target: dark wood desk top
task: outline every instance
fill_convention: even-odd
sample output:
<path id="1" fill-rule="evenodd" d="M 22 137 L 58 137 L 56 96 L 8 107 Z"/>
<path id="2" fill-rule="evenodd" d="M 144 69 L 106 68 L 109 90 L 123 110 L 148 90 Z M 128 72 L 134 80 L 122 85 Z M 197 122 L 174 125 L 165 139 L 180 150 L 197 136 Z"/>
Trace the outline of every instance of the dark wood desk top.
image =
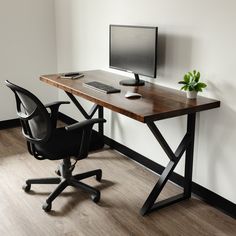
<path id="1" fill-rule="evenodd" d="M 127 79 L 126 77 L 100 70 L 96 70 L 83 72 L 84 77 L 76 80 L 66 79 L 61 79 L 59 75 L 44 75 L 40 77 L 40 80 L 75 95 L 79 96 L 97 104 L 117 112 L 144 123 L 151 121 L 159 120 L 201 111 L 215 108 L 220 106 L 220 101 L 215 100 L 202 97 L 199 96 L 196 100 L 191 100 L 186 98 L 186 94 L 184 92 L 146 82 L 144 86 L 137 87 L 121 86 L 118 83 L 123 79 Z M 105 94 L 84 86 L 83 83 L 91 81 L 99 81 L 121 89 L 121 93 Z M 132 100 L 125 98 L 125 93 L 128 91 L 136 92 L 141 94 L 143 98 Z"/>

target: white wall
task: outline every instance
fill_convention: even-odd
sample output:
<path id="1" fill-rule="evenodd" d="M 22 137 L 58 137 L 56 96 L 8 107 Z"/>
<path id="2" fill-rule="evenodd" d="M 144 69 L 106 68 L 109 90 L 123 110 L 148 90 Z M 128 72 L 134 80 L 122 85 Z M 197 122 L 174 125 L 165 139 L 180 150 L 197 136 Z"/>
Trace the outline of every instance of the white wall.
<path id="1" fill-rule="evenodd" d="M 19 1 L 13 0 L 0 0 L 0 83 L 0 111 L 1 109 L 0 120 L 6 120 L 16 118 L 15 105 L 14 97 L 11 91 L 4 86 L 4 80 L 8 79 L 9 80 L 25 87 L 32 91 L 41 98 L 43 102 L 52 101 L 58 98 L 57 91 L 39 81 L 39 75 L 49 73 L 54 73 L 57 69 L 56 59 L 55 16 L 54 0 L 23 0 Z"/>
<path id="2" fill-rule="evenodd" d="M 208 87 L 203 95 L 221 100 L 221 108 L 203 112 L 197 115 L 196 135 L 193 178 L 195 182 L 213 191 L 235 203 L 236 199 L 235 181 L 236 177 L 235 141 L 236 137 L 235 129 L 236 105 L 235 93 L 236 85 L 235 73 L 236 63 L 235 57 L 236 53 L 236 16 L 235 12 L 236 6 L 235 0 L 224 1 L 220 0 L 197 1 L 193 0 L 118 0 L 56 0 L 56 8 L 58 71 L 67 71 L 93 69 L 108 69 L 108 24 L 121 24 L 159 26 L 159 33 L 158 78 L 151 81 L 178 89 L 177 83 L 188 70 L 196 69 L 201 71 L 204 81 L 208 83 Z M 108 120 L 105 131 L 107 135 L 161 164 L 167 163 L 167 158 L 146 126 L 123 116 L 106 111 L 106 116 Z M 166 139 L 171 142 L 173 149 L 177 146 L 185 131 L 186 117 L 157 122 Z M 64 110 L 64 112 L 74 117 L 79 117 L 75 109 L 71 107 Z M 183 161 L 177 168 L 178 173 L 183 173 Z M 64 94 L 60 92 L 59 97 L 64 99 Z"/>

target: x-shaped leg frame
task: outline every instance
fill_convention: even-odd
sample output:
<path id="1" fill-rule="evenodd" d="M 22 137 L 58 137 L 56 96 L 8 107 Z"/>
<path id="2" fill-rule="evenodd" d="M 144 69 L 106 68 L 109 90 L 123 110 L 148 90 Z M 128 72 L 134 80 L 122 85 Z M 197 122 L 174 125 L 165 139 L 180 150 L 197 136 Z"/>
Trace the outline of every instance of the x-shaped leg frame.
<path id="1" fill-rule="evenodd" d="M 188 114 L 187 121 L 187 131 L 175 152 L 173 152 L 159 130 L 156 126 L 153 121 L 146 123 L 151 131 L 165 152 L 170 160 L 147 199 L 146 200 L 140 211 L 140 214 L 143 215 L 170 205 L 183 200 L 187 199 L 191 197 L 192 173 L 193 157 L 194 141 L 195 125 L 196 113 L 191 113 L 193 114 Z M 184 184 L 183 193 L 177 195 L 161 201 L 155 203 L 156 200 L 170 177 L 182 156 L 184 152 L 186 153 L 185 158 L 185 169 Z"/>

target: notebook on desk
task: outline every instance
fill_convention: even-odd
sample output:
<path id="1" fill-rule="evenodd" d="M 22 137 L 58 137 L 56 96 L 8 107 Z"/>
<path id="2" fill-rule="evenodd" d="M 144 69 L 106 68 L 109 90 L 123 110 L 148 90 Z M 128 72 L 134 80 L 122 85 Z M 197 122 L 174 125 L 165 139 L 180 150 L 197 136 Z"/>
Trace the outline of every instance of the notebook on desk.
<path id="1" fill-rule="evenodd" d="M 84 77 L 84 74 L 83 74 L 79 72 L 68 72 L 70 73 L 66 73 L 60 74 L 60 78 L 65 79 L 78 79 Z"/>

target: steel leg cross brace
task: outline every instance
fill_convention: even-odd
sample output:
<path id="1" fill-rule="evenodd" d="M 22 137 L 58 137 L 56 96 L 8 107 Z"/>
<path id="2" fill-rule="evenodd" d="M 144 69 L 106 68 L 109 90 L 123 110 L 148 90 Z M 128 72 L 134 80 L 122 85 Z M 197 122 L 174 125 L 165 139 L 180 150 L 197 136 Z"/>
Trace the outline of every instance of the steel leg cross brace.
<path id="1" fill-rule="evenodd" d="M 84 117 L 84 118 L 89 119 L 93 118 L 93 117 L 97 110 L 98 110 L 98 118 L 104 118 L 104 116 L 103 107 L 96 104 L 94 104 L 88 114 L 79 102 L 71 93 L 67 92 L 66 93 L 71 100 L 81 113 Z M 104 125 L 103 123 L 99 123 L 98 126 L 98 130 L 99 134 L 103 136 L 104 132 Z"/>

